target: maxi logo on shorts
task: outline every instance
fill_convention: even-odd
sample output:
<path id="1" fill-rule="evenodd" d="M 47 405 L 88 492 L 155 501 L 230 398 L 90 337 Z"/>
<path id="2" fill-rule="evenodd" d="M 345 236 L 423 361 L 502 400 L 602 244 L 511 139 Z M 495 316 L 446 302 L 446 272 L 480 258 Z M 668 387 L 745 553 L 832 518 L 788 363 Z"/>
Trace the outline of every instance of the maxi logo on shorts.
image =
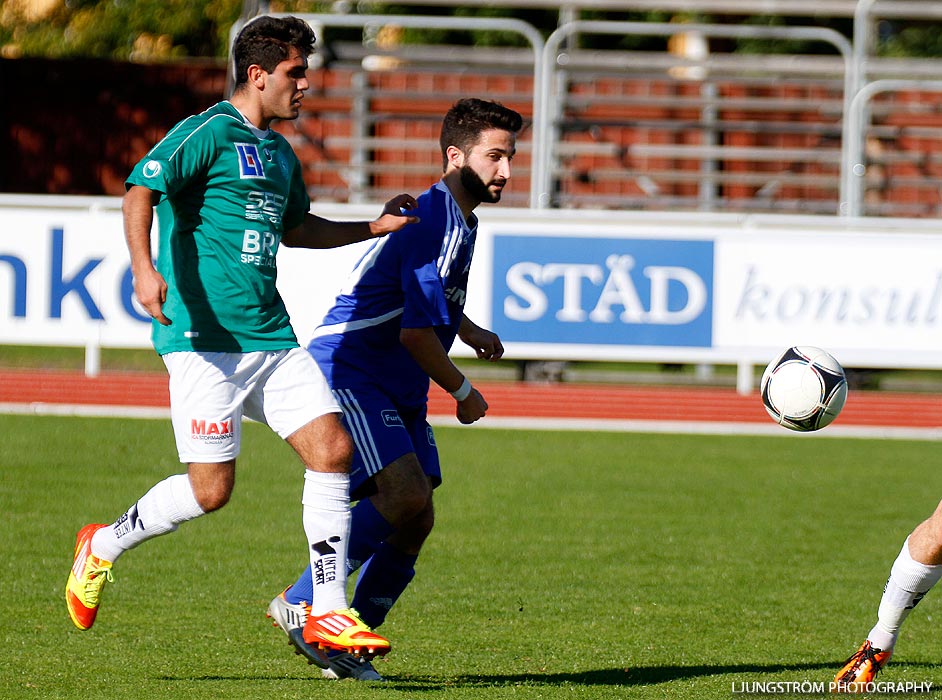
<path id="1" fill-rule="evenodd" d="M 200 441 L 204 443 L 211 443 L 222 442 L 233 439 L 233 422 L 231 418 L 215 421 L 193 418 L 191 420 L 191 439 Z"/>

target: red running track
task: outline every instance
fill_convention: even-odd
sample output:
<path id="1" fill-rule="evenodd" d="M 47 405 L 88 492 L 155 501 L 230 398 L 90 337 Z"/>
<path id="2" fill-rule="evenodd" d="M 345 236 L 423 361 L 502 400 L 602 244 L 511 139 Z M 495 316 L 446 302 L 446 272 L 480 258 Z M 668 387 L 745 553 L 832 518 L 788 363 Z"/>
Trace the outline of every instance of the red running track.
<path id="1" fill-rule="evenodd" d="M 520 382 L 482 382 L 475 383 L 491 405 L 487 416 L 503 418 L 672 421 L 681 422 L 770 423 L 756 393 L 744 396 L 731 389 L 569 384 L 536 384 Z M 147 408 L 165 408 L 169 406 L 167 379 L 163 374 L 137 373 L 107 373 L 90 379 L 79 372 L 8 370 L 0 372 L 0 404 L 30 405 L 39 404 L 93 406 L 125 406 Z M 852 391 L 844 410 L 834 425 L 870 427 L 942 428 L 942 395 L 868 391 Z M 433 386 L 429 401 L 429 413 L 434 416 L 454 416 L 454 402 L 448 394 Z"/>

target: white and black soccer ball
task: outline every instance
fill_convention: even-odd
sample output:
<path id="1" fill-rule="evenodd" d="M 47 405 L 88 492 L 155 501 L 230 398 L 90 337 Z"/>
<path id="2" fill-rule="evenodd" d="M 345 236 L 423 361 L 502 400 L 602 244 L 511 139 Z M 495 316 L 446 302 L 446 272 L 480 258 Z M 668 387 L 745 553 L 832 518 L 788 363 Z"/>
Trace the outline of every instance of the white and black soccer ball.
<path id="1" fill-rule="evenodd" d="M 766 367 L 760 384 L 762 401 L 770 416 L 783 427 L 800 432 L 808 432 L 818 430 L 830 424 L 842 410 L 846 401 L 848 388 L 844 370 L 835 358 L 823 349 L 811 346 L 795 346 L 785 350 Z"/>

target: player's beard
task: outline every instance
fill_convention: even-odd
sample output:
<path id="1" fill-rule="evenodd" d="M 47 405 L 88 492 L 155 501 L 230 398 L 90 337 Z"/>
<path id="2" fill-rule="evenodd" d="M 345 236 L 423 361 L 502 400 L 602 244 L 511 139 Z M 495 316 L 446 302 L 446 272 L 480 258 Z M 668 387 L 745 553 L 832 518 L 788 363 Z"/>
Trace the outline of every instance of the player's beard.
<path id="1" fill-rule="evenodd" d="M 464 165 L 459 169 L 460 182 L 467 192 L 480 202 L 495 203 L 499 202 L 502 194 L 501 190 L 494 191 L 490 189 L 488 184 L 484 182 L 475 170 L 468 165 Z"/>

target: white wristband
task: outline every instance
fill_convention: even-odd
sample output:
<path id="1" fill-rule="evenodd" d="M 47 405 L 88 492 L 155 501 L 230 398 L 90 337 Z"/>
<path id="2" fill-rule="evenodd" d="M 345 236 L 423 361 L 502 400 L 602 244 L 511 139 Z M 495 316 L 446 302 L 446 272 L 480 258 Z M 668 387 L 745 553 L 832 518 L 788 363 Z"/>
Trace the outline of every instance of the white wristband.
<path id="1" fill-rule="evenodd" d="M 467 377 L 464 377 L 463 382 L 459 388 L 451 394 L 456 401 L 460 402 L 466 399 L 471 393 L 472 386 Z"/>

